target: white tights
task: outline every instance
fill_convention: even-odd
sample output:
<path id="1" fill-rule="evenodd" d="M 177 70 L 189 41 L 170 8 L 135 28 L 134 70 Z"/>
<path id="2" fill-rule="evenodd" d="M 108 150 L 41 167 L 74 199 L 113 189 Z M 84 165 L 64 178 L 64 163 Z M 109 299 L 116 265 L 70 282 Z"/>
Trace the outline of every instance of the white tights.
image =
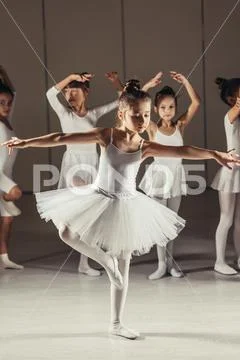
<path id="1" fill-rule="evenodd" d="M 238 258 L 240 255 L 240 193 L 228 193 L 219 191 L 220 216 L 220 220 L 216 232 L 216 261 L 214 269 L 219 272 L 228 275 L 236 274 L 237 272 L 232 268 L 226 264 L 225 257 L 226 246 L 228 233 L 233 223 L 234 224 L 233 235 L 234 243 L 236 251 Z"/>
<path id="2" fill-rule="evenodd" d="M 158 265 L 158 267 L 156 271 L 149 276 L 149 279 L 153 280 L 158 279 L 164 276 L 166 274 L 167 270 L 172 276 L 177 277 L 181 277 L 182 273 L 175 268 L 173 264 L 173 241 L 172 241 L 168 243 L 166 248 L 161 246 L 157 245 Z M 177 213 L 178 213 L 180 207 L 181 201 L 181 196 L 177 196 L 179 197 L 175 197 L 167 199 L 163 199 L 155 198 L 156 201 L 172 210 Z"/>
<path id="3" fill-rule="evenodd" d="M 123 259 L 118 260 L 107 253 L 100 248 L 92 247 L 80 240 L 79 234 L 73 234 L 67 227 L 63 226 L 59 230 L 59 235 L 62 240 L 74 249 L 102 265 L 105 269 L 109 277 L 111 284 L 111 321 L 109 330 L 111 334 L 124 337 L 130 339 L 136 339 L 139 335 L 138 333 L 123 326 L 122 323 L 122 318 L 125 305 L 128 288 L 129 270 L 131 254 L 129 254 Z"/>

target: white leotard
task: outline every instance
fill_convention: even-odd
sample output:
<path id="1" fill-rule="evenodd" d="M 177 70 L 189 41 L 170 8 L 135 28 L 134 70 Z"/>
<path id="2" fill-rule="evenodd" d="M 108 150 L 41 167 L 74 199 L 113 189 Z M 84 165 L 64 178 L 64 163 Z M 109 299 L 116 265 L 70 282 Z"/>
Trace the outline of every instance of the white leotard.
<path id="1" fill-rule="evenodd" d="M 98 166 L 99 156 L 98 156 L 95 144 L 73 144 L 67 145 L 67 149 L 63 156 L 60 178 L 58 186 L 59 188 L 63 188 L 74 185 L 71 181 L 76 177 L 80 177 L 84 184 L 89 184 L 93 182 L 96 176 L 96 171 Z M 54 87 L 53 87 L 48 90 L 46 95 L 51 106 L 58 116 L 61 124 L 62 131 L 66 133 L 81 132 L 86 132 L 96 127 L 98 119 L 109 112 L 118 107 L 118 100 L 102 106 L 97 107 L 88 111 L 84 117 L 81 117 L 63 105 L 58 98 L 60 91 Z"/>
<path id="2" fill-rule="evenodd" d="M 240 193 L 240 167 L 234 165 L 232 170 L 225 167 L 221 167 L 216 174 L 211 186 L 213 189 L 224 192 L 233 193 Z M 227 149 L 230 150 L 235 149 L 236 153 L 240 155 L 240 118 L 237 119 L 231 124 L 229 120 L 228 114 L 226 114 L 224 120 L 224 124 L 227 143 Z"/>
<path id="3" fill-rule="evenodd" d="M 175 238 L 184 225 L 184 221 L 175 213 L 159 203 L 136 190 L 136 177 L 142 158 L 142 141 L 139 145 L 139 150 L 130 153 L 123 151 L 114 145 L 114 131 L 110 143 L 101 151 L 98 175 L 94 184 L 73 188 L 60 189 L 36 194 L 37 206 L 40 215 L 47 221 L 51 219 L 58 228 L 64 224 L 68 226 L 73 233 L 78 233 L 81 240 L 92 246 L 100 247 L 119 257 L 123 257 L 130 252 L 136 254 L 147 253 L 154 244 L 165 246 L 169 240 Z"/>
<path id="4" fill-rule="evenodd" d="M 148 166 L 145 174 L 139 186 L 145 193 L 152 197 L 169 198 L 187 194 L 185 174 L 181 158 L 169 158 L 155 157 L 153 163 Z M 163 145 L 172 146 L 183 146 L 183 139 L 180 131 L 177 126 L 175 132 L 171 135 L 167 135 L 163 134 L 159 129 L 157 132 L 155 142 Z"/>
<path id="5" fill-rule="evenodd" d="M 4 146 L 0 146 L 0 216 L 15 216 L 20 214 L 20 210 L 12 204 L 11 206 L 13 211 L 8 207 L 6 207 L 6 202 L 2 200 L 2 195 L 9 192 L 13 187 L 17 185 L 12 179 L 12 173 L 14 164 L 17 154 L 17 149 L 12 150 L 11 157 L 8 153 L 8 148 Z M 0 121 L 0 143 L 6 142 L 16 135 L 15 134 L 14 131 L 9 129 L 5 124 L 4 121 Z M 15 100 L 16 95 L 14 93 L 14 100 L 12 105 L 11 112 L 8 118 L 9 123 L 11 123 Z"/>
<path id="6" fill-rule="evenodd" d="M 13 167 L 16 157 L 17 153 L 16 149 L 13 149 L 13 150 L 10 157 L 8 153 L 8 148 L 4 146 L 0 146 L 0 190 L 3 192 L 8 193 L 16 184 L 12 179 L 12 171 Z M 5 122 L 0 121 L 0 143 L 7 142 L 10 138 L 15 136 L 15 135 L 14 131 L 9 129 L 4 123 Z"/>

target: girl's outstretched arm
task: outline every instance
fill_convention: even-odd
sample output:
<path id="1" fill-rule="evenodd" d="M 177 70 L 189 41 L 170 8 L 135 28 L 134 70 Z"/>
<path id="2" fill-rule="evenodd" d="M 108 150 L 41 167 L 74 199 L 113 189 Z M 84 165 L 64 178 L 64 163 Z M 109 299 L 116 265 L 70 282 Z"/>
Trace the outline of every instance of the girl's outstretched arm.
<path id="1" fill-rule="evenodd" d="M 187 78 L 183 75 L 174 71 L 170 71 L 170 76 L 176 81 L 184 86 L 190 98 L 191 102 L 187 110 L 178 120 L 178 124 L 179 124 L 181 129 L 183 130 L 190 122 L 193 118 L 199 108 L 200 104 L 200 98 L 199 96 L 190 83 Z"/>
<path id="2" fill-rule="evenodd" d="M 97 143 L 105 146 L 106 132 L 109 132 L 109 129 L 100 128 L 96 128 L 88 132 L 82 133 L 71 133 L 67 134 L 59 132 L 57 133 L 53 133 L 46 135 L 29 139 L 23 139 L 13 138 L 10 140 L 1 144 L 1 146 L 7 146 L 11 152 L 11 148 L 16 148 L 39 147 L 52 147 L 71 144 L 86 143 Z"/>
<path id="3" fill-rule="evenodd" d="M 166 146 L 153 142 L 146 142 L 143 151 L 143 158 L 150 157 L 167 157 L 180 158 L 194 160 L 204 160 L 213 159 L 221 165 L 231 169 L 231 163 L 235 163 L 236 165 L 240 165 L 240 159 L 238 155 L 234 154 L 233 150 L 227 153 L 214 150 L 210 150 L 196 147 L 192 146 Z"/>

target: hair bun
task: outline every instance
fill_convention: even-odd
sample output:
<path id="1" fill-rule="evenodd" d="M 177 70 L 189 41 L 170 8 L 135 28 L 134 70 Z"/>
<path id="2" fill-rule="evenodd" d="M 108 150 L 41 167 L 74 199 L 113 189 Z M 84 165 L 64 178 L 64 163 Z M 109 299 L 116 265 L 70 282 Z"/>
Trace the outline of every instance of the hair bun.
<path id="1" fill-rule="evenodd" d="M 175 97 L 175 91 L 173 90 L 174 89 L 168 86 L 164 86 L 159 92 L 160 93 L 163 95 L 167 95 Z"/>
<path id="2" fill-rule="evenodd" d="M 140 81 L 136 79 L 131 79 L 127 81 L 124 88 L 124 91 L 128 93 L 132 93 L 140 90 L 141 89 L 140 85 Z"/>
<path id="3" fill-rule="evenodd" d="M 218 76 L 215 80 L 215 82 L 218 86 L 219 89 L 222 89 L 224 84 L 226 84 L 227 80 L 223 78 L 219 77 Z"/>
<path id="4" fill-rule="evenodd" d="M 157 108 L 160 102 L 161 102 L 163 98 L 168 97 L 168 96 L 174 98 L 176 106 L 177 106 L 177 97 L 175 91 L 169 86 L 165 86 L 157 92 L 155 96 L 155 100 L 154 103 Z"/>

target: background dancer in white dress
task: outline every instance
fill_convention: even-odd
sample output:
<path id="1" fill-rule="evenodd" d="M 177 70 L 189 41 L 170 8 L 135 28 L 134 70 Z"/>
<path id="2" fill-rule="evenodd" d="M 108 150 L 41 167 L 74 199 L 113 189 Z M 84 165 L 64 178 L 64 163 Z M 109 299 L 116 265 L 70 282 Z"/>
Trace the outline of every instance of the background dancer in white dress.
<path id="1" fill-rule="evenodd" d="M 199 108 L 200 102 L 199 97 L 188 80 L 181 74 L 171 70 L 170 76 L 179 83 L 184 86 L 190 98 L 191 102 L 186 112 L 175 121 L 174 119 L 177 109 L 177 98 L 173 89 L 167 86 L 163 88 L 156 94 L 155 99 L 154 108 L 159 117 L 159 123 L 151 122 L 147 130 L 149 139 L 163 145 L 174 146 L 183 146 L 183 136 L 184 130 L 193 118 Z M 181 202 L 182 195 L 186 195 L 187 191 L 184 168 L 182 164 L 182 159 L 178 158 L 155 158 L 153 163 L 149 166 L 139 186 L 146 194 L 172 210 L 178 213 Z M 157 246 L 158 264 L 158 268 L 148 278 L 152 280 L 161 278 L 167 273 L 174 277 L 182 277 L 183 273 L 176 268 L 173 263 L 173 242 L 170 242 L 166 248 Z M 161 81 L 162 73 L 160 72 L 153 78 L 149 82 L 144 85 L 143 90 L 147 90 L 158 85 Z"/>
<path id="2" fill-rule="evenodd" d="M 122 319 L 128 286 L 129 265 L 131 254 L 142 254 L 148 252 L 154 244 L 165 246 L 171 240 L 175 238 L 184 225 L 184 221 L 176 213 L 136 190 L 136 176 L 141 162 L 144 158 L 156 156 L 165 157 L 174 157 L 190 159 L 214 159 L 222 165 L 229 166 L 228 162 L 236 162 L 240 165 L 240 160 L 234 159 L 232 153 L 225 153 L 188 146 L 171 147 L 148 141 L 144 141 L 140 135 L 149 126 L 151 107 L 151 98 L 146 92 L 139 90 L 134 81 L 129 81 L 119 100 L 119 108 L 118 112 L 119 124 L 115 129 L 99 128 L 86 133 L 76 133 L 70 134 L 56 133 L 31 139 L 13 139 L 2 145 L 8 146 L 10 151 L 15 147 L 21 148 L 34 147 L 49 147 L 72 144 L 84 143 L 93 144 L 98 143 L 102 148 L 98 175 L 94 184 L 78 187 L 54 190 L 36 194 L 37 206 L 40 216 L 47 221 L 52 220 L 59 231 L 61 239 L 75 249 L 98 262 L 105 268 L 111 283 L 111 315 L 110 334 L 135 340 L 139 335 L 136 331 L 130 330 L 123 325 Z"/>
<path id="3" fill-rule="evenodd" d="M 12 179 L 12 171 L 17 152 L 15 149 L 13 156 L 9 157 L 7 149 L 1 146 L 0 151 L 0 268 L 23 269 L 23 266 L 17 264 L 10 260 L 8 256 L 8 244 L 10 239 L 13 220 L 15 216 L 18 216 L 21 212 L 15 205 L 13 202 L 19 199 L 22 194 L 20 189 L 16 183 Z M 14 88 L 6 72 L 2 66 L 0 66 L 0 142 L 4 142 L 15 136 L 11 122 L 12 112 L 14 107 L 15 93 Z"/>
<path id="4" fill-rule="evenodd" d="M 233 235 L 235 247 L 238 258 L 237 265 L 240 270 L 240 171 L 239 167 L 234 166 L 233 170 L 223 169 L 223 168 L 218 171 L 212 183 L 212 188 L 218 190 L 220 209 L 220 220 L 216 232 L 216 260 L 214 268 L 217 272 L 227 275 L 232 275 L 237 274 L 237 271 L 226 263 L 225 256 L 227 239 L 229 230 L 234 223 Z M 225 116 L 224 123 L 228 150 L 234 149 L 240 155 L 240 78 L 227 79 L 217 78 L 216 82 L 219 86 L 221 99 L 230 107 L 230 109 Z"/>
<path id="5" fill-rule="evenodd" d="M 48 90 L 47 95 L 48 100 L 51 106 L 58 116 L 61 126 L 63 132 L 86 132 L 97 126 L 98 119 L 109 112 L 117 108 L 118 104 L 118 100 L 111 102 L 111 103 L 88 110 L 86 102 L 89 94 L 90 81 L 94 75 L 87 73 L 75 74 L 70 75 L 55 86 Z M 80 186 L 93 183 L 96 176 L 99 158 L 95 144 L 69 144 L 63 156 L 59 181 L 58 188 L 65 188 L 71 186 Z M 78 269 L 79 272 L 90 276 L 97 276 L 102 275 L 100 271 L 90 267 L 88 263 L 88 258 L 82 254 L 80 258 Z M 105 75 L 112 83 L 118 92 L 119 96 L 122 89 L 122 85 L 116 72 L 109 72 Z M 58 97 L 60 92 L 63 92 L 67 101 L 66 107 L 62 104 Z"/>

